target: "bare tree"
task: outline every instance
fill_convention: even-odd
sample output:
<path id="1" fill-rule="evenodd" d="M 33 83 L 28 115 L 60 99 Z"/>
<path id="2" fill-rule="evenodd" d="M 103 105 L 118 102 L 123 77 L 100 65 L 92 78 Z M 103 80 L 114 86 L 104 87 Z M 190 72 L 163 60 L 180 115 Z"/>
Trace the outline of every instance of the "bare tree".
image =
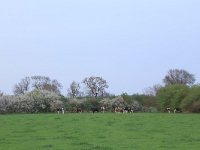
<path id="1" fill-rule="evenodd" d="M 1 90 L 0 92 L 0 96 L 3 96 L 4 94 Z"/>
<path id="2" fill-rule="evenodd" d="M 43 76 L 33 76 L 31 77 L 33 84 L 32 82 L 32 87 L 36 89 L 43 90 L 41 89 L 49 91 L 59 94 L 60 94 L 60 91 L 62 88 L 61 82 L 60 84 L 57 80 L 53 79 L 55 80 L 51 80 L 49 77 Z"/>
<path id="3" fill-rule="evenodd" d="M 164 80 L 165 85 L 177 84 L 192 85 L 194 84 L 195 80 L 195 78 L 193 74 L 191 74 L 185 70 L 181 69 L 182 70 L 176 69 L 171 69 L 167 72 L 169 73 L 164 77 L 163 82 Z"/>
<path id="4" fill-rule="evenodd" d="M 32 87 L 35 89 L 40 89 L 38 90 L 44 89 L 44 86 L 50 84 L 50 80 L 51 81 L 49 77 L 41 76 L 33 76 L 31 77 L 32 81 Z"/>
<path id="5" fill-rule="evenodd" d="M 89 95 L 97 97 L 99 95 L 103 95 L 105 91 L 105 89 L 109 87 L 107 84 L 106 79 L 105 81 L 102 77 L 98 77 L 93 76 L 89 77 L 86 77 L 83 81 L 84 85 L 85 84 L 89 91 L 88 90 L 89 94 Z"/>
<path id="6" fill-rule="evenodd" d="M 70 86 L 68 90 L 68 95 L 74 98 L 74 97 L 78 96 L 78 95 L 80 92 L 80 84 L 74 81 L 70 84 Z"/>
<path id="7" fill-rule="evenodd" d="M 27 92 L 35 89 L 38 90 L 45 90 L 59 94 L 60 94 L 60 90 L 62 89 L 62 85 L 56 80 L 52 80 L 48 77 L 44 76 L 34 76 L 30 77 L 26 77 L 24 78 L 18 83 L 14 86 L 14 90 L 13 91 L 15 95 L 25 94 Z"/>
<path id="8" fill-rule="evenodd" d="M 61 83 L 60 83 L 56 80 L 55 79 L 49 82 L 50 83 L 46 83 L 43 85 L 43 89 L 44 89 L 48 91 L 54 92 L 55 93 L 60 94 L 60 89 L 61 91 L 62 87 Z"/>
<path id="9" fill-rule="evenodd" d="M 14 86 L 14 91 L 13 91 L 15 95 L 26 94 L 24 93 L 28 92 L 30 87 L 31 81 L 29 77 L 26 77 L 24 78 L 18 83 Z"/>
<path id="10" fill-rule="evenodd" d="M 151 87 L 149 87 L 144 90 L 144 94 L 152 96 L 156 96 L 156 95 L 160 88 L 162 88 L 162 85 L 158 84 L 155 85 Z"/>

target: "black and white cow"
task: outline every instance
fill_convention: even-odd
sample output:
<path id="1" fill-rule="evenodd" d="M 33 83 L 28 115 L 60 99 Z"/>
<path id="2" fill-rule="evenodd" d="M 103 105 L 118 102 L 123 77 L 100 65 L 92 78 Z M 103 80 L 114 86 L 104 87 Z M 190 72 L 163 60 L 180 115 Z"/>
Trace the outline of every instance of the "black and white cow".
<path id="1" fill-rule="evenodd" d="M 59 115 L 61 111 L 63 115 L 64 113 L 64 108 L 63 107 L 61 108 L 57 108 L 57 112 Z"/>
<path id="2" fill-rule="evenodd" d="M 166 109 L 168 113 L 171 113 L 171 109 L 172 108 L 168 107 Z"/>
<path id="3" fill-rule="evenodd" d="M 174 113 L 177 113 L 175 112 L 180 113 L 182 112 L 181 108 L 175 107 L 174 109 Z"/>
<path id="4" fill-rule="evenodd" d="M 126 106 L 123 111 L 125 113 L 132 113 L 133 111 L 134 110 L 130 107 Z"/>
<path id="5" fill-rule="evenodd" d="M 115 113 L 123 113 L 124 111 L 124 109 L 120 107 L 115 107 L 114 110 Z"/>

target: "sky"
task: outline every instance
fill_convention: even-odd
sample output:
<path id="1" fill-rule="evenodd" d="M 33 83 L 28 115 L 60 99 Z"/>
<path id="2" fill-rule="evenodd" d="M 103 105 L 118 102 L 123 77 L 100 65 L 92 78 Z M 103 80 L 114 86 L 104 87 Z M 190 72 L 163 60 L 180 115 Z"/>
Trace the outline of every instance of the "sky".
<path id="1" fill-rule="evenodd" d="M 107 91 L 116 95 L 125 92 L 129 94 L 142 93 L 148 87 L 158 84 L 162 84 L 164 77 L 170 69 L 183 69 L 195 75 L 196 83 L 200 83 L 200 70 L 198 65 L 200 64 L 200 0 L 106 0 L 16 0 L 1 0 L 0 5 L 0 90 L 7 94 L 12 94 L 14 85 L 19 82 L 23 77 L 37 75 L 47 76 L 53 79 L 57 79 L 63 86 L 62 94 L 67 95 L 67 89 L 72 81 L 81 82 L 85 77 L 96 76 L 100 76 L 108 82 L 109 87 Z"/>

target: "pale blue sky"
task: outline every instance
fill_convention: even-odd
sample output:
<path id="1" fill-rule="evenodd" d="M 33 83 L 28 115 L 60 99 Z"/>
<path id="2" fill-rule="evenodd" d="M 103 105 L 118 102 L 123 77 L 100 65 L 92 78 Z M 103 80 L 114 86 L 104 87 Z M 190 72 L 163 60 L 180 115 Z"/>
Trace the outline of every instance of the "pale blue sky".
<path id="1" fill-rule="evenodd" d="M 173 68 L 184 69 L 194 74 L 198 83 L 200 80 L 200 69 L 198 65 L 200 64 L 200 0 L 112 0 L 2 0 L 0 3 L 0 65 L 1 69 L 0 84 L 0 90 L 8 94 L 12 93 L 14 84 L 18 82 L 25 76 L 40 75 L 44 75 L 59 80 L 63 85 L 63 94 L 66 95 L 66 90 L 72 81 L 81 82 L 83 78 L 90 76 L 101 76 L 108 81 L 110 87 L 108 91 L 115 94 L 120 94 L 125 91 L 130 94 L 143 92 L 144 89 L 155 84 L 161 83 L 168 70 Z"/>

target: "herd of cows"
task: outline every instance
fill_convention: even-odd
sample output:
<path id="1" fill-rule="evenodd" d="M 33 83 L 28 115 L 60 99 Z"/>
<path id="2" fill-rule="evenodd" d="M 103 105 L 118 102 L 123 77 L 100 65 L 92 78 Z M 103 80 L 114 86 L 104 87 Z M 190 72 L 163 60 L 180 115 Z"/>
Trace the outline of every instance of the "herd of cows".
<path id="1" fill-rule="evenodd" d="M 173 109 L 172 109 L 169 107 L 165 109 L 167 110 L 166 111 L 169 113 L 171 113 L 172 110 L 175 114 L 176 113 L 181 113 L 182 111 L 180 108 L 176 107 Z"/>
<path id="2" fill-rule="evenodd" d="M 135 111 L 131 108 L 127 107 L 121 108 L 123 107 L 117 107 L 113 109 L 113 112 L 118 113 L 132 113 Z M 91 107 L 90 111 L 88 112 L 96 113 L 100 112 L 104 113 L 106 109 L 105 108 L 103 105 L 102 107 L 98 108 L 100 107 Z M 60 114 L 60 113 L 63 114 L 65 113 L 65 109 L 63 108 L 57 108 L 57 113 Z M 85 112 L 79 107 L 78 107 L 72 112 L 80 113 Z"/>
<path id="3" fill-rule="evenodd" d="M 113 110 L 113 112 L 118 113 L 133 113 L 134 111 L 134 109 L 130 107 L 126 106 L 127 107 L 115 107 Z M 100 112 L 104 113 L 106 109 L 105 108 L 103 105 L 102 107 L 98 108 L 100 107 L 91 107 L 91 110 L 88 112 L 96 113 Z M 181 109 L 176 107 L 177 108 L 172 109 L 169 107 L 165 109 L 167 110 L 166 111 L 169 113 L 171 113 L 173 110 L 173 113 L 179 113 L 183 111 Z M 57 112 L 58 114 L 62 113 L 63 114 L 65 113 L 65 109 L 63 108 L 57 108 Z M 84 111 L 79 107 L 78 107 L 72 112 L 81 113 Z"/>

